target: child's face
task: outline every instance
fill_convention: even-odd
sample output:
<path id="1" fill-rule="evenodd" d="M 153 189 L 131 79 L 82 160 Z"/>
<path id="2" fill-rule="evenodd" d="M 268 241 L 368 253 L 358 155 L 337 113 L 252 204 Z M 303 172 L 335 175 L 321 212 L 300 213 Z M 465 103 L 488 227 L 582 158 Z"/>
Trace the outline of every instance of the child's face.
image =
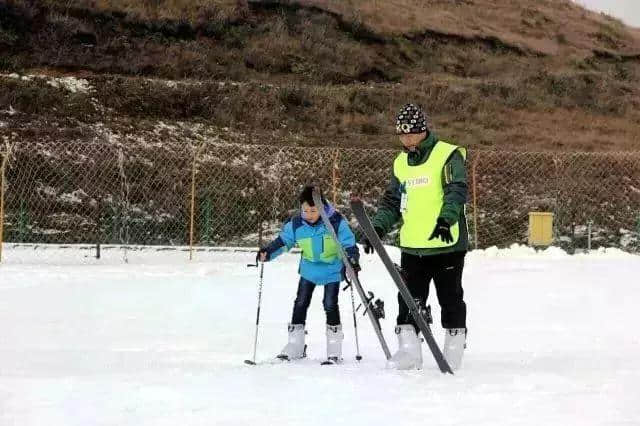
<path id="1" fill-rule="evenodd" d="M 308 202 L 303 202 L 302 205 L 302 210 L 303 218 L 309 222 L 310 223 L 314 223 L 318 221 L 320 217 L 320 213 L 317 207 L 315 206 L 309 206 Z"/>

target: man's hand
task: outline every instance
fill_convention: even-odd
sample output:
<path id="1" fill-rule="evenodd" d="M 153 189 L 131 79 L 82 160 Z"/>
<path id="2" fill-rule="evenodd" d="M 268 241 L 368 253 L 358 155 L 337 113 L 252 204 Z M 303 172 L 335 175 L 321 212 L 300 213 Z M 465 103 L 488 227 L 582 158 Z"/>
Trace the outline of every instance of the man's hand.
<path id="1" fill-rule="evenodd" d="M 367 237 L 363 236 L 361 243 L 363 245 L 364 251 L 367 254 L 371 254 L 375 251 L 371 243 Z M 380 237 L 381 237 L 385 234 L 384 233 L 382 229 L 378 227 L 374 227 L 376 234 Z"/>
<path id="2" fill-rule="evenodd" d="M 436 227 L 428 240 L 432 240 L 436 238 L 440 238 L 444 242 L 449 244 L 453 242 L 453 237 L 450 231 L 450 226 L 443 218 L 439 218 L 438 217 Z"/>

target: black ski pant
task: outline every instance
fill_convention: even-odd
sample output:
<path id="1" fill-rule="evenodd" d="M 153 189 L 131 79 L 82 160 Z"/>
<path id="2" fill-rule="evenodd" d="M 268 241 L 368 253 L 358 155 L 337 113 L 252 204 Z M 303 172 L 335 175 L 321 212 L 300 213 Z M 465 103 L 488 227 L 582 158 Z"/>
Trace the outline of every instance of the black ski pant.
<path id="1" fill-rule="evenodd" d="M 299 282 L 296 299 L 295 299 L 291 324 L 305 324 L 308 310 L 316 284 L 313 283 L 301 277 Z M 326 324 L 333 326 L 340 324 L 340 316 L 338 303 L 339 287 L 339 282 L 324 285 L 324 292 L 323 305 L 326 315 Z"/>
<path id="2" fill-rule="evenodd" d="M 401 270 L 413 299 L 418 299 L 419 305 L 426 306 L 431 279 L 433 280 L 441 310 L 441 319 L 442 327 L 446 329 L 455 328 L 466 328 L 466 305 L 463 299 L 462 277 L 466 252 L 458 252 L 435 255 L 418 256 L 402 252 L 401 257 Z M 410 324 L 418 330 L 416 323 L 402 297 L 398 293 L 399 313 L 397 320 L 397 325 Z"/>

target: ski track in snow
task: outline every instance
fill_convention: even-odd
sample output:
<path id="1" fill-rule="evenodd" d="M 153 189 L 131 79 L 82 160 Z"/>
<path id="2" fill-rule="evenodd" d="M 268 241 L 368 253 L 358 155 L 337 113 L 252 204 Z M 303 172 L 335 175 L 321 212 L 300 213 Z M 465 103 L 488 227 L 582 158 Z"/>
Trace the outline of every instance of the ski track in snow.
<path id="1" fill-rule="evenodd" d="M 286 331 L 297 284 L 297 255 L 288 255 L 266 265 L 257 360 L 264 365 L 248 366 L 242 362 L 252 356 L 258 282 L 257 269 L 245 267 L 255 259 L 251 253 L 196 252 L 196 261 L 188 263 L 188 253 L 128 251 L 129 264 L 122 264 L 119 250 L 104 251 L 101 262 L 86 258 L 86 250 L 41 251 L 7 247 L 5 264 L 0 265 L 0 425 L 303 425 L 307 426 L 346 425 L 636 425 L 640 424 L 640 340 L 634 328 L 638 321 L 640 257 L 613 251 L 571 257 L 554 250 L 541 253 L 522 248 L 472 252 L 467 258 L 464 282 L 468 309 L 469 338 L 463 369 L 454 376 L 441 375 L 424 344 L 425 370 L 402 372 L 384 370 L 384 356 L 366 316 L 358 315 L 362 362 L 356 363 L 349 292 L 341 292 L 340 304 L 345 333 L 344 365 L 320 366 L 325 349 L 322 289 L 317 289 L 308 316 L 308 360 L 274 365 L 272 359 L 286 343 Z M 393 352 L 397 346 L 393 329 L 397 312 L 396 292 L 377 258 L 363 255 L 362 284 L 385 300 L 387 318 L 382 320 L 384 333 Z M 442 344 L 438 305 L 433 288 L 429 299 L 434 311 L 434 333 Z M 399 258 L 399 252 L 391 249 L 392 258 Z"/>

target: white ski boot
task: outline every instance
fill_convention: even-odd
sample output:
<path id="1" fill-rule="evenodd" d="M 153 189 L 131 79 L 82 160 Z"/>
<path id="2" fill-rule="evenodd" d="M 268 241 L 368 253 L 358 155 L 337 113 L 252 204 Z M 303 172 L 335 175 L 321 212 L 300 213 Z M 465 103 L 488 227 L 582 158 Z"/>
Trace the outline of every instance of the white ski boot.
<path id="1" fill-rule="evenodd" d="M 452 329 L 446 329 L 445 340 L 443 354 L 445 358 L 452 370 L 457 370 L 461 367 L 464 350 L 466 347 L 466 336 L 467 332 L 466 328 L 454 328 Z"/>
<path id="2" fill-rule="evenodd" d="M 398 350 L 386 364 L 387 368 L 401 370 L 418 369 L 422 369 L 423 362 L 422 357 L 421 342 L 413 326 L 408 324 L 396 326 L 395 331 L 398 337 Z"/>
<path id="3" fill-rule="evenodd" d="M 305 333 L 304 324 L 288 324 L 288 342 L 281 352 L 281 354 L 277 356 L 278 359 L 287 360 L 293 360 L 300 359 L 306 356 Z"/>
<path id="4" fill-rule="evenodd" d="M 327 325 L 326 329 L 327 345 L 327 360 L 324 364 L 333 364 L 338 363 L 342 361 L 342 343 L 344 339 L 344 334 L 342 330 L 342 325 L 330 326 L 332 325 Z"/>

